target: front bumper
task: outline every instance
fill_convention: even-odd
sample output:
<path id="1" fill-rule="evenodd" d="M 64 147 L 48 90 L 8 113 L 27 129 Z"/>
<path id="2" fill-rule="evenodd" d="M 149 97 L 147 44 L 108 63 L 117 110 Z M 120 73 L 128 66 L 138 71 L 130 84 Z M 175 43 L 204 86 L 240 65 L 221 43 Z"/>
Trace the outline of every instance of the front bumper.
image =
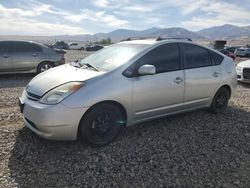
<path id="1" fill-rule="evenodd" d="M 246 79 L 243 74 L 243 69 L 242 71 L 238 71 L 237 69 L 237 80 L 241 82 L 243 82 L 250 83 L 250 79 Z"/>
<path id="2" fill-rule="evenodd" d="M 81 118 L 87 109 L 85 108 L 70 108 L 60 103 L 56 105 L 48 105 L 42 104 L 37 101 L 33 101 L 29 99 L 23 94 L 22 98 L 20 98 L 21 102 L 19 103 L 24 104 L 22 110 L 24 122 L 27 127 L 35 133 L 40 136 L 47 139 L 56 140 L 76 140 L 77 138 L 78 128 Z"/>

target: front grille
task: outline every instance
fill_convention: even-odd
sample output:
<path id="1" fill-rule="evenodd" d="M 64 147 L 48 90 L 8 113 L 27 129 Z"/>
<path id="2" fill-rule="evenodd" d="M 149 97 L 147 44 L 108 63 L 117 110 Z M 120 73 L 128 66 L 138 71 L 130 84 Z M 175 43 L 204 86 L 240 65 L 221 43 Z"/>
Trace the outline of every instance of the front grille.
<path id="1" fill-rule="evenodd" d="M 244 68 L 243 71 L 243 78 L 246 79 L 250 79 L 250 68 Z"/>
<path id="2" fill-rule="evenodd" d="M 28 99 L 35 101 L 37 101 L 41 99 L 41 96 L 39 96 L 30 92 L 27 92 L 27 95 Z"/>

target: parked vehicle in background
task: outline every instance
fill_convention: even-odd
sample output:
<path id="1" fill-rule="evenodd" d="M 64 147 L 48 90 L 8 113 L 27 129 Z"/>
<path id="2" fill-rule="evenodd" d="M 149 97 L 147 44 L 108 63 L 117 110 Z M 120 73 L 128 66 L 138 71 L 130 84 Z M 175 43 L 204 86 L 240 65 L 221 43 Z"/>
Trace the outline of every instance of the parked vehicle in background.
<path id="1" fill-rule="evenodd" d="M 240 46 L 229 46 L 231 47 L 227 46 L 224 48 L 224 49 L 231 52 L 232 53 L 234 53 L 236 49 L 240 48 Z"/>
<path id="2" fill-rule="evenodd" d="M 49 46 L 53 48 L 60 49 L 69 50 L 70 49 L 68 45 L 68 44 L 63 41 L 58 41 L 53 44 Z"/>
<path id="3" fill-rule="evenodd" d="M 74 64 L 67 64 L 44 73 L 32 79 L 20 98 L 20 105 L 26 126 L 39 135 L 45 138 L 59 140 L 74 140 L 80 138 L 95 146 L 105 145 L 115 139 L 123 127 L 148 120 L 172 114 L 208 107 L 210 111 L 217 113 L 225 109 L 237 83 L 235 65 L 232 59 L 214 50 L 188 42 L 176 40 L 136 40 L 118 43 L 107 47 L 81 60 Z"/>
<path id="4" fill-rule="evenodd" d="M 63 51 L 58 50 L 54 50 L 42 44 L 33 42 L 23 41 L 0 41 L 0 73 L 8 73 L 27 72 L 38 73 L 43 72 L 51 68 L 65 63 L 64 55 Z"/>
<path id="5" fill-rule="evenodd" d="M 236 49 L 235 54 L 236 56 L 245 57 L 250 57 L 250 48 L 245 48 L 244 47 Z"/>
<path id="6" fill-rule="evenodd" d="M 226 55 L 234 60 L 236 59 L 236 55 L 233 53 L 229 51 L 223 49 L 221 50 L 217 50 L 219 51 L 225 55 Z"/>
<path id="7" fill-rule="evenodd" d="M 68 44 L 69 48 L 69 49 L 74 50 L 84 50 L 85 48 L 85 44 L 84 44 L 73 42 L 74 43 L 70 43 Z"/>
<path id="8" fill-rule="evenodd" d="M 250 83 L 250 60 L 246 60 L 248 61 L 245 61 L 238 63 L 236 68 L 237 72 L 237 75 L 238 81 L 245 82 L 246 82 Z"/>
<path id="9" fill-rule="evenodd" d="M 88 46 L 86 47 L 86 51 L 97 51 L 105 47 L 101 46 L 102 45 L 91 45 L 93 46 Z"/>

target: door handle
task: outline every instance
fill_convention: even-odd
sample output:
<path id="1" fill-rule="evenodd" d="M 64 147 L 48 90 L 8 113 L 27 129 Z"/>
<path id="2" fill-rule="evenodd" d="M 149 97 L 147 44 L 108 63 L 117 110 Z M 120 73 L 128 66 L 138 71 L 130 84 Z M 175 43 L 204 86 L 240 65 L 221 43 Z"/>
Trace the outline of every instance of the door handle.
<path id="1" fill-rule="evenodd" d="M 218 77 L 219 75 L 219 73 L 218 72 L 214 72 L 213 75 L 214 77 Z"/>
<path id="2" fill-rule="evenodd" d="M 38 55 L 35 53 L 32 55 L 35 57 Z"/>
<path id="3" fill-rule="evenodd" d="M 6 55 L 3 55 L 4 58 L 8 58 L 10 56 Z"/>
<path id="4" fill-rule="evenodd" d="M 182 78 L 178 77 L 173 81 L 177 84 L 178 84 L 182 82 L 184 80 Z"/>

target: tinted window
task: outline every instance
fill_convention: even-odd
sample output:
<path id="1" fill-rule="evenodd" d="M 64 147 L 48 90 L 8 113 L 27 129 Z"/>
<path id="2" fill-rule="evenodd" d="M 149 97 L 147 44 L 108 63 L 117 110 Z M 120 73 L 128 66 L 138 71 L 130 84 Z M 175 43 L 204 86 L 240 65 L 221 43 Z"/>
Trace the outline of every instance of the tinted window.
<path id="1" fill-rule="evenodd" d="M 156 73 L 160 73 L 165 72 L 179 70 L 180 68 L 180 55 L 179 48 L 178 44 L 165 44 L 156 48 L 149 52 L 137 61 L 140 67 L 143 64 L 147 64 L 154 65 L 156 68 Z"/>
<path id="2" fill-rule="evenodd" d="M 36 44 L 27 42 L 9 42 L 8 44 L 9 50 L 9 52 L 15 53 L 30 52 L 38 52 L 42 51 L 42 48 Z"/>
<path id="3" fill-rule="evenodd" d="M 10 46 L 8 42 L 0 42 L 0 53 L 8 53 L 10 50 Z"/>
<path id="4" fill-rule="evenodd" d="M 221 64 L 221 63 L 223 60 L 223 56 L 222 56 L 219 54 L 215 52 L 211 51 L 210 51 L 214 64 L 217 65 Z"/>
<path id="5" fill-rule="evenodd" d="M 207 49 L 195 45 L 189 44 L 183 44 L 184 51 L 185 55 L 185 68 L 195 68 L 209 66 L 213 65 L 211 60 L 210 55 Z"/>

